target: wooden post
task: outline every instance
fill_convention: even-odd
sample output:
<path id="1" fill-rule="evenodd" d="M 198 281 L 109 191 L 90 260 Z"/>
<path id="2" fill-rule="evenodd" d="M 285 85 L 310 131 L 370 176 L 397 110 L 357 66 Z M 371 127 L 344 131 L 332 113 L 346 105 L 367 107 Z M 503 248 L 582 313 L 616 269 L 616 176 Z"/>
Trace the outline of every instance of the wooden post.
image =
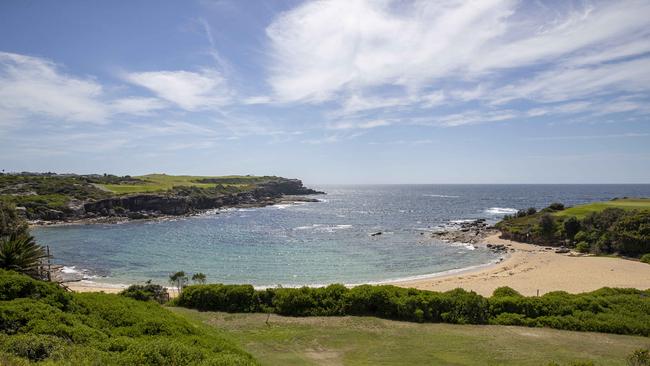
<path id="1" fill-rule="evenodd" d="M 47 267 L 48 265 L 47 272 L 47 280 L 51 282 L 51 267 L 50 254 L 49 245 L 46 246 L 47 254 Z"/>
<path id="2" fill-rule="evenodd" d="M 537 297 L 539 297 L 539 289 L 537 289 Z"/>

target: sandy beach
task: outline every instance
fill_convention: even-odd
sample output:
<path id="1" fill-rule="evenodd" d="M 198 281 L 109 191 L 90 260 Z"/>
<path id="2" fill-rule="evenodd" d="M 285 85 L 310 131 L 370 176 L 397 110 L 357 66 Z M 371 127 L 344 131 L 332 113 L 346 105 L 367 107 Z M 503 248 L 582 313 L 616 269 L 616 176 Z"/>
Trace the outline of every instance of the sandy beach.
<path id="1" fill-rule="evenodd" d="M 490 296 L 495 288 L 508 286 L 527 296 L 561 290 L 573 293 L 588 292 L 604 287 L 634 288 L 643 289 L 650 289 L 650 265 L 635 261 L 610 257 L 601 257 L 571 254 L 558 254 L 544 247 L 501 239 L 495 233 L 484 240 L 486 244 L 502 244 L 514 249 L 502 262 L 489 267 L 453 274 L 413 280 L 391 282 L 395 285 L 433 291 L 445 291 L 458 288 L 474 291 L 484 296 Z M 117 293 L 125 287 L 85 281 L 65 283 L 74 292 L 96 292 Z M 169 289 L 172 298 L 176 295 L 174 289 Z"/>
<path id="2" fill-rule="evenodd" d="M 515 249 L 504 261 L 488 268 L 463 273 L 423 279 L 394 282 L 395 285 L 433 291 L 445 291 L 460 287 L 467 290 L 471 290 L 488 297 L 497 287 L 508 286 L 527 296 L 561 290 L 571 293 L 589 292 L 604 287 L 634 288 L 643 289 L 650 289 L 650 265 L 640 262 L 618 258 L 575 255 L 569 254 L 558 254 L 541 246 L 521 243 L 500 239 L 497 233 L 486 238 L 483 242 L 493 244 L 503 244 Z"/>
<path id="3" fill-rule="evenodd" d="M 78 281 L 76 282 L 66 282 L 65 285 L 71 290 L 75 292 L 96 292 L 113 293 L 115 294 L 120 292 L 128 287 L 126 286 L 106 284 L 86 281 Z M 175 297 L 177 294 L 176 288 L 167 288 L 168 291 L 171 297 Z"/>

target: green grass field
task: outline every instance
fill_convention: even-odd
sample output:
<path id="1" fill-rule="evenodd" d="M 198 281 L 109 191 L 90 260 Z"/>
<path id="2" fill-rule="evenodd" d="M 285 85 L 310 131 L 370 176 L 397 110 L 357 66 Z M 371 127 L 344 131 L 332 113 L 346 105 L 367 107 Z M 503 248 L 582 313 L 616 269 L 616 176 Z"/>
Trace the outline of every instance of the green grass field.
<path id="1" fill-rule="evenodd" d="M 437 324 L 422 324 L 387 320 L 370 317 L 316 317 L 300 318 L 271 315 L 268 326 L 265 322 L 268 316 L 264 314 L 234 314 L 198 311 L 180 308 L 171 308 L 174 312 L 190 319 L 208 324 L 224 331 L 263 365 L 547 365 L 551 360 L 563 365 L 575 361 L 593 361 L 595 365 L 626 365 L 625 358 L 636 349 L 650 347 L 650 338 L 595 333 L 585 333 L 538 328 Z"/>
<path id="2" fill-rule="evenodd" d="M 580 219 L 585 217 L 592 212 L 599 212 L 607 208 L 618 208 L 626 210 L 650 210 L 650 198 L 627 198 L 625 199 L 619 199 L 608 201 L 591 203 L 589 204 L 574 206 L 558 212 L 554 213 L 555 216 L 560 216 L 565 217 L 574 216 Z"/>
<path id="3" fill-rule="evenodd" d="M 118 194 L 141 193 L 166 191 L 176 186 L 194 186 L 204 188 L 209 188 L 214 187 L 217 183 L 199 183 L 198 180 L 205 179 L 214 179 L 223 180 L 225 185 L 234 186 L 239 186 L 243 187 L 247 186 L 246 181 L 250 181 L 251 185 L 263 177 L 249 176 L 199 176 L 179 175 L 179 176 L 163 174 L 150 174 L 141 176 L 133 177 L 143 181 L 145 184 L 110 184 L 102 185 L 103 188 Z M 240 181 L 243 183 L 228 183 L 233 181 Z"/>

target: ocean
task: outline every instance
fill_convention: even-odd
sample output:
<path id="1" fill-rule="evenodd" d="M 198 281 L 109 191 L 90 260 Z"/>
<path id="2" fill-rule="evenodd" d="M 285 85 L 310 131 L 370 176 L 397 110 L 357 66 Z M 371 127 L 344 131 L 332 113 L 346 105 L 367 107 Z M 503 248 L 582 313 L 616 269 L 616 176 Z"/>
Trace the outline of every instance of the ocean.
<path id="1" fill-rule="evenodd" d="M 87 281 L 112 284 L 129 284 L 149 280 L 165 285 L 170 273 L 182 270 L 189 274 L 201 272 L 207 275 L 208 282 L 251 284 L 259 287 L 305 285 L 379 283 L 398 279 L 417 278 L 467 269 L 496 262 L 500 256 L 483 247 L 460 243 L 446 243 L 432 239 L 428 233 L 468 220 L 484 218 L 493 224 L 505 215 L 527 207 L 544 208 L 554 201 L 572 205 L 621 197 L 650 197 L 650 185 L 382 185 L 310 186 L 329 194 L 317 196 L 322 202 L 286 204 L 257 208 L 214 210 L 197 216 L 173 218 L 156 221 L 135 221 L 118 224 L 75 225 L 33 228 L 32 233 L 40 244 L 50 246 L 54 263 L 65 265 L 64 271 L 83 273 Z M 370 236 L 377 231 L 383 235 Z"/>

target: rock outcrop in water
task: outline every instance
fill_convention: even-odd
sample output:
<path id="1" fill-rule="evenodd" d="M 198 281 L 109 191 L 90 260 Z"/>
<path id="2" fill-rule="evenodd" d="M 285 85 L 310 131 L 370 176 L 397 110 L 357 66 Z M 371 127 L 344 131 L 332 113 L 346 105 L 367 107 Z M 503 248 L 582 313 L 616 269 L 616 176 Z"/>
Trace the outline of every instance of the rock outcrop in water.
<path id="1" fill-rule="evenodd" d="M 497 232 L 487 224 L 485 219 L 478 219 L 476 220 L 463 222 L 459 224 L 451 225 L 449 229 L 442 231 L 433 233 L 432 235 L 435 239 L 451 242 L 458 242 L 471 244 L 475 244 L 480 242 L 488 236 Z"/>

